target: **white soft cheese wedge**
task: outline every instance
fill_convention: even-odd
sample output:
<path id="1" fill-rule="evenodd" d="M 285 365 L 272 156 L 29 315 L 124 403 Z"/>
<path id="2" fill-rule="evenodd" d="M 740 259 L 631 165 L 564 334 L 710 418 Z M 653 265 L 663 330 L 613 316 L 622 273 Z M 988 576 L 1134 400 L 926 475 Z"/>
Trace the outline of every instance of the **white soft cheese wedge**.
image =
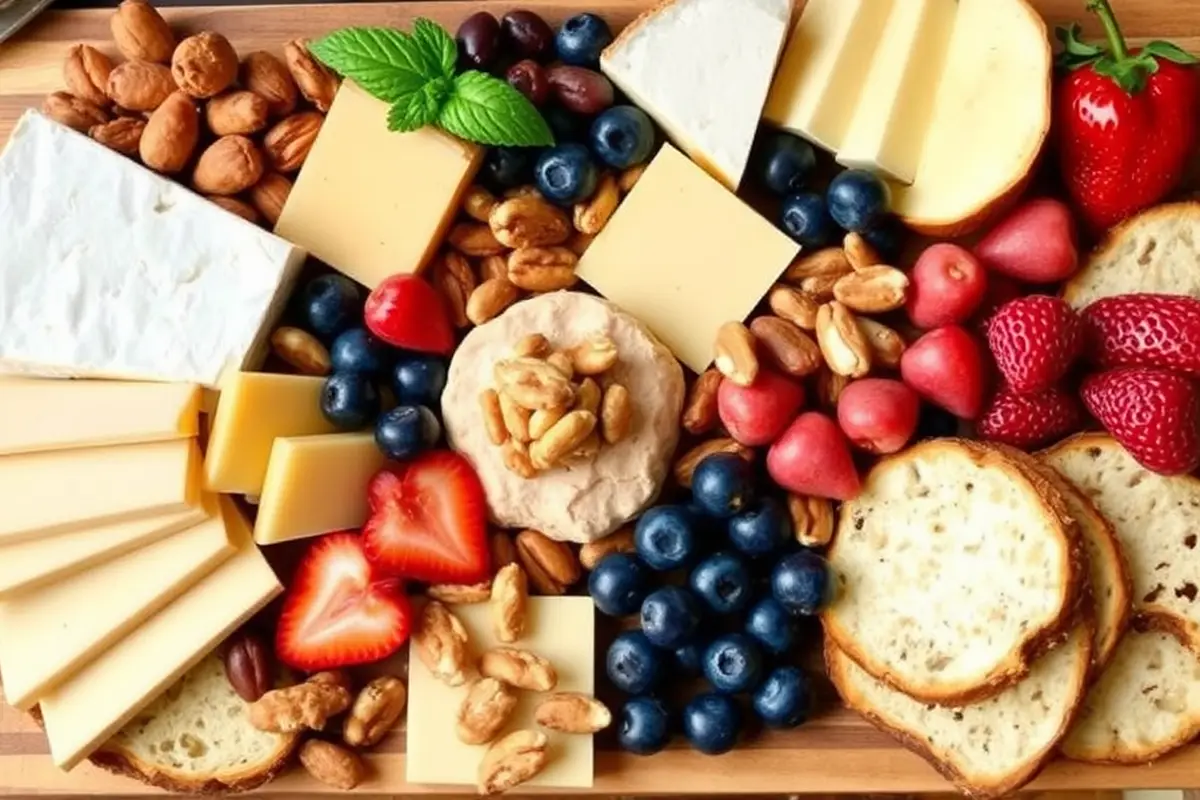
<path id="1" fill-rule="evenodd" d="M 198 195 L 32 110 L 18 121 L 0 161 L 0 371 L 30 375 L 143 379 L 216 385 L 226 369 L 255 368 L 265 352 L 266 336 L 305 257 L 304 251 L 216 206 Z"/>
<path id="2" fill-rule="evenodd" d="M 730 189 L 736 189 L 744 171 L 776 65 L 790 22 L 793 0 L 671 0 L 647 12 L 631 23 L 601 55 L 601 68 L 610 79 L 656 120 L 682 150 Z"/>

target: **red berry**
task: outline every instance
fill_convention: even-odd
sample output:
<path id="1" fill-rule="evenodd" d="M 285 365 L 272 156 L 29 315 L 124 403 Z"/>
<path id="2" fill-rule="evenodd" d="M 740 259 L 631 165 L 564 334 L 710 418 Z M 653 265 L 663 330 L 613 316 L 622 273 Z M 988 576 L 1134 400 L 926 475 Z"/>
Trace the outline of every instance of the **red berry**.
<path id="1" fill-rule="evenodd" d="M 991 351 L 999 370 L 1012 391 L 1023 394 L 1041 392 L 1057 384 L 1070 368 L 1082 351 L 1084 341 L 1082 320 L 1061 298 L 1042 295 L 1031 295 L 1011 301 L 1000 308 L 987 323 L 986 334 Z"/>
<path id="2" fill-rule="evenodd" d="M 860 481 L 847 441 L 835 422 L 820 412 L 809 412 L 798 416 L 768 452 L 767 465 L 770 476 L 778 485 L 794 493 L 846 501 L 857 495 L 861 487 Z"/>
<path id="3" fill-rule="evenodd" d="M 1082 408 L 1074 393 L 1061 387 L 1056 387 L 1034 394 L 1017 394 L 1007 387 L 1001 387 L 977 423 L 977 433 L 984 440 L 998 442 L 1027 450 L 1047 445 L 1075 431 L 1081 426 Z"/>
<path id="4" fill-rule="evenodd" d="M 920 328 L 929 329 L 952 324 L 961 324 L 971 317 L 984 298 L 987 287 L 986 272 L 976 257 L 960 246 L 948 243 L 931 245 L 921 254 L 911 272 L 911 284 L 906 308 L 911 321 Z"/>
<path id="5" fill-rule="evenodd" d="M 447 355 L 453 351 L 455 344 L 454 328 L 445 302 L 436 289 L 422 278 L 414 275 L 398 274 L 385 279 L 370 294 L 364 306 L 364 321 L 371 333 L 391 346 L 419 352 Z"/>
<path id="6" fill-rule="evenodd" d="M 1070 277 L 1078 269 L 1078 253 L 1072 214 L 1064 203 L 1045 197 L 1031 200 L 1016 208 L 995 226 L 973 249 L 990 271 L 1033 284 L 1057 283 Z"/>
<path id="7" fill-rule="evenodd" d="M 1137 461 L 1151 471 L 1165 475 L 1185 474 L 1194 471 L 1200 464 L 1200 394 L 1195 382 L 1183 375 L 1156 367 L 1124 367 L 1088 377 L 1082 385 L 1083 400 L 1089 411 L 1130 454 Z"/>
<path id="8" fill-rule="evenodd" d="M 804 388 L 798 383 L 768 369 L 761 369 L 755 381 L 747 388 L 726 379 L 722 380 L 718 390 L 718 413 L 723 425 L 735 440 L 747 446 L 767 445 L 775 440 L 795 417 L 805 401 Z"/>
<path id="9" fill-rule="evenodd" d="M 961 418 L 974 420 L 982 408 L 985 388 L 984 361 L 980 346 L 966 330 L 958 326 L 946 326 L 927 333 L 910 346 L 901 357 L 900 370 L 903 381 L 924 398 Z"/>
<path id="10" fill-rule="evenodd" d="M 894 453 L 904 447 L 914 434 L 918 423 L 920 400 L 913 390 L 900 381 L 880 378 L 867 378 L 852 382 L 840 394 L 837 405 L 837 418 L 842 430 L 855 446 L 874 454 Z"/>
<path id="11" fill-rule="evenodd" d="M 1168 368 L 1200 378 L 1200 300 L 1185 296 L 1157 294 L 1131 294 L 1100 299 L 1085 308 L 1082 315 L 1086 332 L 1088 356 L 1095 363 L 1105 368 L 1125 366 L 1156 366 Z"/>

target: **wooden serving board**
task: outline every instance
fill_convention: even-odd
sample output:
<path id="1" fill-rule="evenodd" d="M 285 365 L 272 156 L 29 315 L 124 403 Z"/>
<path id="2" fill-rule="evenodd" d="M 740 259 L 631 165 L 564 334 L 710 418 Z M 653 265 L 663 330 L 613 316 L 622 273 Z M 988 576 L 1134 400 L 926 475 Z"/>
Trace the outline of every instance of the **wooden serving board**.
<path id="1" fill-rule="evenodd" d="M 816 719 L 796 731 L 756 735 L 734 752 L 722 757 L 701 756 L 680 743 L 655 757 L 641 758 L 601 746 L 596 755 L 595 795 L 853 793 L 918 793 L 947 791 L 948 785 L 923 761 L 856 716 L 828 701 Z M 207 29 L 223 32 L 241 52 L 259 49 L 278 51 L 287 39 L 317 37 L 334 28 L 349 25 L 408 26 L 415 17 L 429 17 L 453 29 L 465 16 L 484 7 L 499 13 L 516 6 L 534 9 L 553 22 L 585 8 L 603 15 L 617 28 L 627 23 L 653 0 L 524 0 L 517 2 L 431 0 L 422 2 L 170 8 L 163 11 L 178 32 L 189 33 Z M 61 63 L 68 46 L 83 41 L 115 55 L 108 29 L 109 9 L 49 12 L 0 48 L 0 142 L 4 141 L 24 108 L 40 105 L 43 95 L 62 88 Z M 138 795 L 158 792 L 85 765 L 67 774 L 52 766 L 42 732 L 28 717 L 0 703 L 0 795 Z M 1200 745 L 1149 767 L 1097 767 L 1057 761 L 1030 786 L 1031 790 L 1165 788 L 1177 789 L 1200 785 Z M 1113 0 L 1126 32 L 1132 39 L 1167 38 L 1192 51 L 1200 53 L 1200 0 Z M 404 730 L 393 733 L 370 759 L 375 775 L 356 792 L 369 795 L 432 793 L 464 795 L 464 788 L 411 786 L 405 782 Z M 261 790 L 266 794 L 313 797 L 335 793 L 295 770 Z M 1084 0 L 1031 0 L 1052 25 L 1083 17 Z M 1097 26 L 1086 24 L 1087 34 L 1097 36 Z"/>

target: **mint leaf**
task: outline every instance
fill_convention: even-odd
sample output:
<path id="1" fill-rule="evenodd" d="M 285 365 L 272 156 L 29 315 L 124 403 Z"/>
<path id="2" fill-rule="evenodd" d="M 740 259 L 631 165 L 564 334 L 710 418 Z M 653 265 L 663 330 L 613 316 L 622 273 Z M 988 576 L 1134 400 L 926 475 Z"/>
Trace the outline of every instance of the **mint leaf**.
<path id="1" fill-rule="evenodd" d="M 456 42 L 445 29 L 436 23 L 424 18 L 419 18 L 414 21 L 411 37 L 417 45 L 430 68 L 447 78 L 454 77 L 458 54 Z"/>
<path id="2" fill-rule="evenodd" d="M 526 97 L 505 82 L 477 71 L 466 71 L 455 78 L 453 91 L 438 115 L 437 125 L 446 131 L 463 139 L 491 146 L 548 146 L 554 144 L 553 135 L 542 116 Z"/>
<path id="3" fill-rule="evenodd" d="M 389 132 L 410 132 L 434 123 L 437 119 L 439 112 L 453 88 L 453 82 L 448 78 L 437 78 L 427 83 L 420 91 L 395 102 L 389 110 L 387 120 Z"/>
<path id="4" fill-rule="evenodd" d="M 308 49 L 321 61 L 335 71 L 353 80 L 369 93 L 386 102 L 396 102 L 419 91 L 430 80 L 443 76 L 432 71 L 421 53 L 421 49 L 408 34 L 392 29 L 376 27 L 358 27 L 338 30 L 311 44 Z"/>

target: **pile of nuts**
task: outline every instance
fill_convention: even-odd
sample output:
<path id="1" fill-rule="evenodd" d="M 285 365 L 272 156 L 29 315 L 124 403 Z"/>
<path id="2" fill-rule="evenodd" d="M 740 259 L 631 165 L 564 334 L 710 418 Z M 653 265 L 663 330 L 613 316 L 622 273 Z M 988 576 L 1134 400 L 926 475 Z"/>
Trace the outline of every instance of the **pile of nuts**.
<path id="1" fill-rule="evenodd" d="M 462 205 L 463 219 L 453 226 L 447 237 L 448 248 L 436 257 L 427 275 L 445 298 L 456 326 L 462 328 L 489 322 L 528 293 L 540 293 L 568 289 L 577 282 L 576 265 L 593 238 L 602 231 L 624 196 L 633 188 L 645 167 L 634 167 L 619 175 L 603 174 L 592 197 L 570 209 L 563 209 L 545 200 L 534 186 L 522 186 L 509 190 L 499 199 L 483 186 L 473 185 L 466 190 Z"/>
<path id="2" fill-rule="evenodd" d="M 478 767 L 477 787 L 481 796 L 504 792 L 538 775 L 548 761 L 547 734 L 536 730 L 517 730 L 501 736 L 517 705 L 517 690 L 548 693 L 538 701 L 534 718 L 540 727 L 561 733 L 590 735 L 611 725 L 611 712 L 595 698 L 576 692 L 554 692 L 559 677 L 553 665 L 541 655 L 515 646 L 527 631 L 528 578 L 520 565 L 510 562 L 497 571 L 490 592 L 490 618 L 497 639 L 505 644 L 474 657 L 466 628 L 449 607 L 435 599 L 426 604 L 411 639 L 420 660 L 435 678 L 452 687 L 467 686 L 466 693 L 456 713 L 456 734 L 462 743 L 488 746 Z"/>
<path id="3" fill-rule="evenodd" d="M 298 171 L 309 153 L 339 85 L 337 77 L 313 58 L 302 40 L 291 41 L 283 46 L 283 61 L 267 51 L 251 52 L 241 59 L 224 35 L 206 30 L 178 41 L 165 19 L 145 0 L 124 0 L 111 17 L 111 31 L 117 50 L 128 60 L 115 64 L 104 52 L 86 43 L 72 46 L 62 69 L 68 91 L 54 92 L 45 99 L 42 110 L 48 116 L 161 173 L 180 176 L 190 171 L 190 186 L 220 206 L 252 222 L 274 225 L 293 185 L 287 176 Z"/>
<path id="4" fill-rule="evenodd" d="M 492 443 L 503 449 L 504 463 L 510 471 L 528 480 L 547 470 L 593 460 L 603 445 L 613 445 L 627 438 L 633 427 L 633 405 L 630 390 L 610 377 L 619 360 L 618 347 L 607 335 L 594 335 L 564 350 L 556 350 L 545 336 L 531 333 L 514 346 L 513 357 L 496 362 L 493 369 L 495 388 L 484 390 L 479 399 L 485 426 Z"/>

